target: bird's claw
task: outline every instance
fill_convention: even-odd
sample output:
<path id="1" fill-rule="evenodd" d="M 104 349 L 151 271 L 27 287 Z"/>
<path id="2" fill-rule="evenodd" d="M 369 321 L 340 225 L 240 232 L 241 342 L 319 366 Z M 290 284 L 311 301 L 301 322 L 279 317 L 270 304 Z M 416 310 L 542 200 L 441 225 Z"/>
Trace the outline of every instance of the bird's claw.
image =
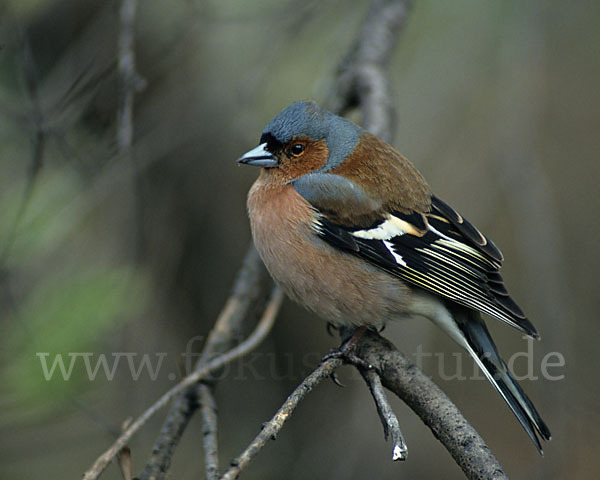
<path id="1" fill-rule="evenodd" d="M 322 358 L 322 362 L 332 359 L 341 359 L 344 363 L 353 365 L 357 367 L 369 370 L 374 368 L 374 366 L 365 360 L 359 357 L 353 352 L 353 348 L 347 349 L 342 348 L 340 349 L 332 349 Z M 336 384 L 339 383 L 335 380 L 334 381 Z"/>
<path id="2" fill-rule="evenodd" d="M 333 330 L 337 330 L 337 328 L 333 323 L 329 322 L 327 322 L 326 325 L 326 329 L 327 333 L 331 336 L 334 336 Z"/>
<path id="3" fill-rule="evenodd" d="M 338 378 L 336 373 L 335 371 L 331 373 L 330 377 L 334 383 L 335 384 L 340 387 L 344 388 L 346 385 L 341 382 Z"/>

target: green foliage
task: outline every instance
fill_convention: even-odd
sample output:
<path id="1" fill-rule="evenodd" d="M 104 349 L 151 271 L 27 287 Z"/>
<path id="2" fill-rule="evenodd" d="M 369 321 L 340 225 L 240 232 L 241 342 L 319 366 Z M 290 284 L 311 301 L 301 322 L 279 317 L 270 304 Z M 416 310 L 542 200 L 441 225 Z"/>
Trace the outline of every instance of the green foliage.
<path id="1" fill-rule="evenodd" d="M 73 174 L 63 169 L 50 169 L 43 172 L 41 178 L 35 180 L 31 196 L 26 193 L 30 187 L 27 180 L 18 181 L 0 194 L 0 201 L 3 205 L 4 213 L 0 218 L 0 238 L 5 242 L 14 235 L 9 256 L 4 260 L 11 265 L 23 266 L 40 260 L 55 251 L 79 225 L 80 215 L 85 205 L 82 196 L 77 196 L 79 192 L 78 181 Z"/>
<path id="2" fill-rule="evenodd" d="M 42 400 L 46 406 L 55 405 L 66 397 L 91 385 L 81 356 L 73 360 L 69 353 L 95 352 L 108 332 L 117 333 L 119 322 L 138 313 L 144 304 L 146 289 L 142 276 L 132 268 L 122 267 L 90 268 L 82 272 L 63 273 L 57 278 L 50 276 L 44 279 L 24 301 L 18 316 L 10 326 L 8 334 L 3 337 L 3 350 L 10 352 L 6 380 L 11 391 L 20 398 L 35 402 Z M 57 355 L 61 355 L 67 374 L 72 360 L 74 366 L 72 372 L 64 378 L 59 365 L 53 365 Z M 48 371 L 44 372 L 44 360 Z M 51 373 L 49 380 L 44 377 Z"/>

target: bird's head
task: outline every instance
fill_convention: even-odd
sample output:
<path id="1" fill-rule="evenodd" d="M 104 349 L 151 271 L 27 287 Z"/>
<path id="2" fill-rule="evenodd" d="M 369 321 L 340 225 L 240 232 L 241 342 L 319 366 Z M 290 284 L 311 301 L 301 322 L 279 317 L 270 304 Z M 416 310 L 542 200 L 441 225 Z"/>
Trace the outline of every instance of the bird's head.
<path id="1" fill-rule="evenodd" d="M 311 172 L 327 172 L 336 168 L 353 152 L 364 131 L 353 123 L 319 107 L 315 103 L 303 101 L 294 103 L 283 110 L 268 123 L 261 136 L 259 145 L 238 159 L 238 163 L 262 167 L 271 173 L 276 173 L 282 180 L 291 181 Z"/>

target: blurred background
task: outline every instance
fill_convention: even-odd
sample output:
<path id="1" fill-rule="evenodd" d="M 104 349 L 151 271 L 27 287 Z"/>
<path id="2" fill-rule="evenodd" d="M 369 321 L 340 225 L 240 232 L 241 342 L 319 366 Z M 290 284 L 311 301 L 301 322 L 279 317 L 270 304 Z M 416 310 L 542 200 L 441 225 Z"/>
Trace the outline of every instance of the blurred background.
<path id="1" fill-rule="evenodd" d="M 132 157 L 118 153 L 116 120 L 119 94 L 116 68 L 120 2 L 112 0 L 0 0 L 0 478 L 78 478 L 115 438 L 126 418 L 138 415 L 178 380 L 181 352 L 198 350 L 224 302 L 250 240 L 244 198 L 258 171 L 237 166 L 234 159 L 257 144 L 262 128 L 279 110 L 298 99 L 327 100 L 338 63 L 355 38 L 369 2 L 274 0 L 140 1 L 135 22 L 135 51 L 140 90 L 135 97 Z M 540 331 L 542 342 L 528 342 L 517 332 L 491 319 L 488 324 L 500 348 L 553 432 L 541 458 L 504 403 L 460 349 L 424 320 L 391 325 L 383 333 L 439 383 L 482 435 L 512 478 L 600 478 L 600 408 L 597 345 L 600 328 L 597 293 L 600 161 L 600 3 L 591 1 L 508 0 L 501 2 L 416 0 L 388 71 L 400 117 L 393 144 L 418 166 L 436 193 L 493 238 L 505 254 L 504 276 L 511 292 Z M 400 400 L 391 399 L 409 446 L 408 462 L 394 465 L 369 393 L 357 373 L 345 366 L 339 375 L 346 389 L 326 381 L 302 404 L 275 442 L 268 445 L 242 477 L 250 479 L 289 478 L 463 478 L 461 471 L 431 433 Z M 270 336 L 257 352 L 226 369 L 217 388 L 222 468 L 239 453 L 300 381 L 338 341 L 326 334 L 325 323 L 287 301 Z M 203 478 L 200 421 L 195 417 L 173 459 L 172 479 Z M 163 418 L 158 414 L 131 442 L 135 473 L 143 469 Z M 121 479 L 118 469 L 111 465 L 102 478 Z"/>

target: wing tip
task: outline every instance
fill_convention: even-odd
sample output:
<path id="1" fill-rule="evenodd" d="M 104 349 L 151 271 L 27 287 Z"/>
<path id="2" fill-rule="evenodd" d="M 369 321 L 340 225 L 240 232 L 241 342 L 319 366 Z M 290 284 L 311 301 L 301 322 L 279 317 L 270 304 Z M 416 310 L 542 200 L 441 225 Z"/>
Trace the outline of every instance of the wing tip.
<path id="1" fill-rule="evenodd" d="M 437 210 L 461 231 L 480 251 L 484 253 L 492 259 L 501 264 L 504 259 L 502 252 L 493 242 L 462 216 L 452 207 L 433 194 L 431 198 L 433 207 Z"/>
<path id="2" fill-rule="evenodd" d="M 527 335 L 527 337 L 531 338 L 535 340 L 540 340 L 541 338 L 535 327 L 527 317 L 518 319 L 518 322 L 513 320 L 513 326 L 522 332 Z"/>
<path id="3" fill-rule="evenodd" d="M 524 333 L 529 337 L 539 341 L 541 338 L 534 325 L 527 317 L 515 301 L 509 295 L 494 295 L 495 302 L 505 313 L 509 319 L 508 323 Z"/>

